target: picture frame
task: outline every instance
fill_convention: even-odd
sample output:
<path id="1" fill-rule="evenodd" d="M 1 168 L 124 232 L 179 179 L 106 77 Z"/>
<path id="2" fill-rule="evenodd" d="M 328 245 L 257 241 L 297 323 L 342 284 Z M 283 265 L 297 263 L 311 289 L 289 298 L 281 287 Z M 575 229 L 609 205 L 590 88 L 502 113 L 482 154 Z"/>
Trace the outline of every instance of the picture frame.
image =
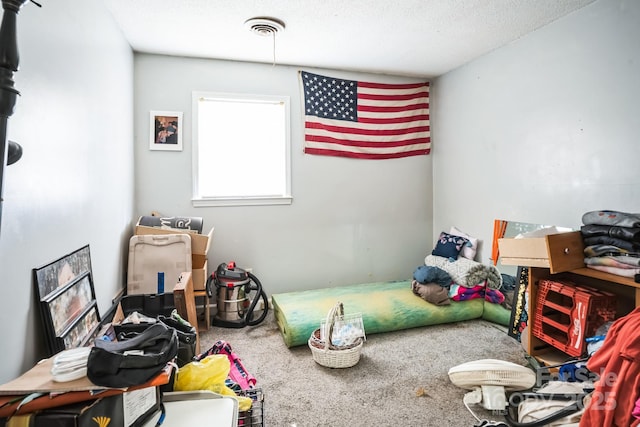
<path id="1" fill-rule="evenodd" d="M 63 338 L 94 306 L 96 318 L 100 319 L 95 296 L 92 274 L 90 251 L 89 245 L 84 246 L 49 263 L 33 269 L 33 279 L 36 293 L 40 306 L 40 313 L 49 356 L 66 349 Z M 72 306 L 68 308 L 67 304 L 70 300 L 75 300 Z"/>
<path id="2" fill-rule="evenodd" d="M 149 149 L 163 151 L 183 151 L 183 113 L 174 111 L 150 111 L 149 134 Z"/>
<path id="3" fill-rule="evenodd" d="M 66 349 L 80 347 L 88 345 L 90 340 L 95 337 L 101 326 L 101 321 L 96 301 L 94 300 L 68 329 L 63 332 L 62 336 L 56 338 L 58 346 L 62 349 Z"/>
<path id="4" fill-rule="evenodd" d="M 59 288 L 63 287 L 72 281 L 78 276 L 86 272 L 91 273 L 91 262 L 89 245 L 86 245 L 54 261 L 40 267 L 33 269 L 38 299 L 41 301 Z"/>
<path id="5" fill-rule="evenodd" d="M 63 287 L 51 293 L 41 301 L 44 306 L 46 320 L 50 323 L 51 329 L 56 336 L 61 336 L 85 313 L 95 300 L 95 294 L 90 272 L 85 272 Z"/>

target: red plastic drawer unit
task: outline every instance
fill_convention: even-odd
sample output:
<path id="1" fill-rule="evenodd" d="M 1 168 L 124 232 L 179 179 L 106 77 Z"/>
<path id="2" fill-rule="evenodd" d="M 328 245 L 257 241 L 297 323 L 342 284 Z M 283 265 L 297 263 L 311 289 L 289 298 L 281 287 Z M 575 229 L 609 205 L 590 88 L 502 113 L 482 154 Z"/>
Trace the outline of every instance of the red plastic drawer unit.
<path id="1" fill-rule="evenodd" d="M 564 281 L 539 280 L 538 285 L 537 304 L 532 331 L 534 336 L 571 356 L 581 356 L 586 350 L 586 338 L 594 335 L 597 328 L 606 322 L 614 319 L 616 312 L 616 296 L 611 293 Z"/>

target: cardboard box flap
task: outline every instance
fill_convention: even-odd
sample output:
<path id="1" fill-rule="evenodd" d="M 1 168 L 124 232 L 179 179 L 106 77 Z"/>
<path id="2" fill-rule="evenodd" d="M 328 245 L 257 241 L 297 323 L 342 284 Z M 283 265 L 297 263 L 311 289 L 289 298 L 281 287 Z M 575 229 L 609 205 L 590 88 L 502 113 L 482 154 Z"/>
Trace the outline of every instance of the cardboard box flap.
<path id="1" fill-rule="evenodd" d="M 192 239 L 192 254 L 201 255 L 206 256 L 210 248 L 212 238 L 214 230 L 214 227 L 212 227 L 207 234 L 190 234 Z"/>
<path id="2" fill-rule="evenodd" d="M 55 382 L 51 373 L 51 369 L 53 365 L 54 357 L 42 360 L 29 370 L 17 378 L 4 384 L 0 385 L 0 396 L 17 396 L 33 393 L 61 393 L 80 392 L 100 390 L 118 390 L 118 392 L 123 392 L 128 389 L 113 389 L 93 384 L 86 376 L 69 382 Z M 168 364 L 162 372 L 149 381 L 142 385 L 129 387 L 128 390 L 133 390 L 146 387 L 168 384 L 173 367 Z M 45 399 L 50 399 L 47 395 Z"/>
<path id="3" fill-rule="evenodd" d="M 191 238 L 191 249 L 192 255 L 202 255 L 206 256 L 210 248 L 212 238 L 214 230 L 213 226 L 207 234 L 196 234 L 188 230 L 172 229 L 156 227 L 151 227 L 139 225 L 136 225 L 135 230 L 135 235 L 150 235 L 183 234 L 188 234 Z"/>

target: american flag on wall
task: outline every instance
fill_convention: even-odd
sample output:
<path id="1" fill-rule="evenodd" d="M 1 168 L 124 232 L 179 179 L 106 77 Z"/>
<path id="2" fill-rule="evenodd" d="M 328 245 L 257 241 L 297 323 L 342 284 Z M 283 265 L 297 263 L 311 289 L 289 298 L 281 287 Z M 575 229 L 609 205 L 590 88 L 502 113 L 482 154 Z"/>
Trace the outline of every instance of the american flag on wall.
<path id="1" fill-rule="evenodd" d="M 304 101 L 305 127 L 305 153 L 367 159 L 387 159 L 430 154 L 429 83 L 391 84 L 373 83 L 333 78 L 302 71 L 300 76 Z"/>

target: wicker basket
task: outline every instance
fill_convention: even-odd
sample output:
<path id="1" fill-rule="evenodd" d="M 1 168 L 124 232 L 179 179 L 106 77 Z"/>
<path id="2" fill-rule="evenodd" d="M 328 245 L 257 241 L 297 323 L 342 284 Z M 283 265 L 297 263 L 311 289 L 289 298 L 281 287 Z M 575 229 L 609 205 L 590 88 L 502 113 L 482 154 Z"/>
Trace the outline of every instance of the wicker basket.
<path id="1" fill-rule="evenodd" d="M 362 337 L 358 338 L 353 345 L 341 346 L 336 346 L 331 343 L 331 337 L 336 319 L 343 318 L 344 315 L 342 303 L 337 303 L 328 313 L 326 320 L 321 326 L 325 328 L 322 334 L 320 328 L 316 329 L 311 335 L 308 341 L 308 345 L 311 350 L 314 361 L 323 366 L 331 368 L 347 368 L 356 365 L 359 361 L 364 341 Z M 321 336 L 329 338 L 323 340 Z"/>

